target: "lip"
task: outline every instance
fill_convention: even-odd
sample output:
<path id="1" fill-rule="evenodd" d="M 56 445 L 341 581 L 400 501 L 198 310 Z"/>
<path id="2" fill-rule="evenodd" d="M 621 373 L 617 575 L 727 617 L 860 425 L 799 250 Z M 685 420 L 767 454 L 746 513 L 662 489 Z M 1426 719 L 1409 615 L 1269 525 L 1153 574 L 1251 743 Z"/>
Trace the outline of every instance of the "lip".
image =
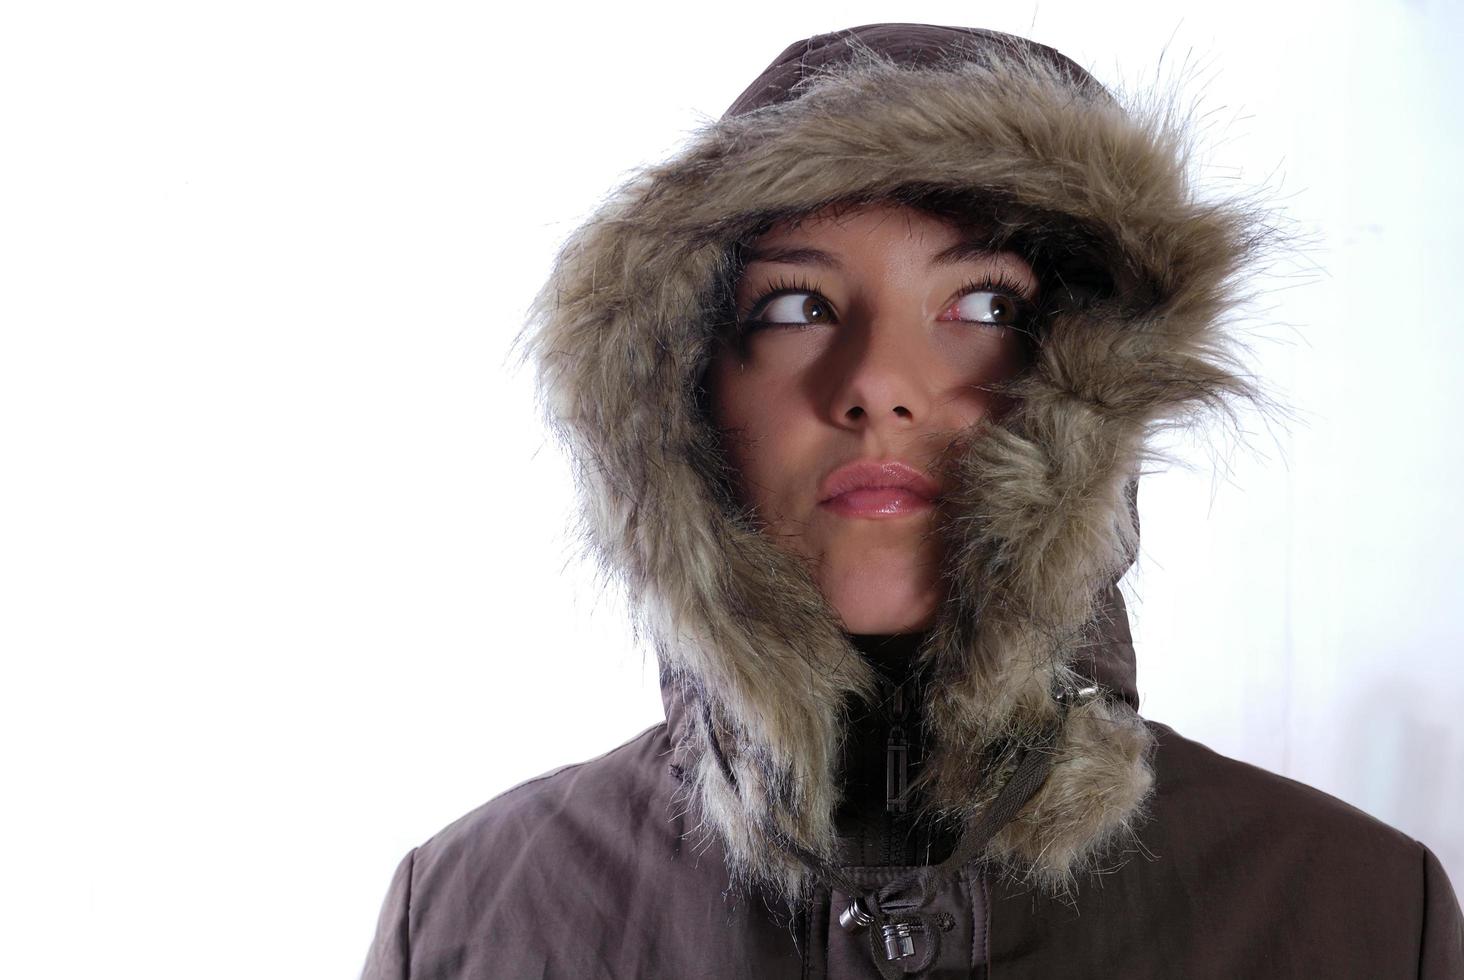
<path id="1" fill-rule="evenodd" d="M 838 467 L 825 478 L 820 489 L 820 506 L 846 516 L 873 518 L 894 517 L 927 510 L 933 506 L 941 491 L 939 485 L 920 470 L 901 460 L 879 461 L 859 460 Z"/>

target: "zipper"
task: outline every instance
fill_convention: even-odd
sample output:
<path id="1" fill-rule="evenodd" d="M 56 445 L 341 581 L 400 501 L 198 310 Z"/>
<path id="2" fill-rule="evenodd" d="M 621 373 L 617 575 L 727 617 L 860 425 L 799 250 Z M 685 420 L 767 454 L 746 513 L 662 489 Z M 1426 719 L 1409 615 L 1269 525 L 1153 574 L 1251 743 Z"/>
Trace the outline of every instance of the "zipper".
<path id="1" fill-rule="evenodd" d="M 907 860 L 908 814 L 908 771 L 910 746 L 905 724 L 909 712 L 908 697 L 904 681 L 894 688 L 888 713 L 889 725 L 886 741 L 885 789 L 886 787 L 884 858 L 885 864 L 905 864 Z"/>
<path id="2" fill-rule="evenodd" d="M 886 813 L 904 815 L 907 810 L 906 794 L 908 789 L 908 761 L 909 745 L 904 724 L 908 711 L 904 683 L 895 688 L 891 701 L 890 722 L 886 743 Z"/>

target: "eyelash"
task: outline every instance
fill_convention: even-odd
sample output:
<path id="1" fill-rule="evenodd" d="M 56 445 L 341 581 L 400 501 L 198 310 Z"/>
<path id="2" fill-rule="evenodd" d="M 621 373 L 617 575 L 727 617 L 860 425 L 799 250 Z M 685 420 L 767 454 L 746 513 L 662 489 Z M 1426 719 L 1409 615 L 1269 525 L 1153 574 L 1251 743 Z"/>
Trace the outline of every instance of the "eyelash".
<path id="1" fill-rule="evenodd" d="M 771 282 L 767 288 L 748 305 L 748 313 L 739 315 L 737 321 L 739 336 L 760 328 L 774 327 L 793 330 L 809 327 L 816 324 L 784 324 L 768 323 L 751 318 L 751 312 L 761 309 L 774 298 L 784 295 L 802 293 L 814 294 L 828 302 L 818 287 L 803 278 L 790 280 L 779 277 Z M 1008 325 L 1020 329 L 1024 320 L 1031 312 L 1031 303 L 1025 295 L 1024 284 L 1020 283 L 1004 269 L 997 273 L 967 280 L 956 293 L 956 300 L 975 292 L 987 291 L 1009 296 L 1018 302 L 1021 312 L 1017 323 Z"/>

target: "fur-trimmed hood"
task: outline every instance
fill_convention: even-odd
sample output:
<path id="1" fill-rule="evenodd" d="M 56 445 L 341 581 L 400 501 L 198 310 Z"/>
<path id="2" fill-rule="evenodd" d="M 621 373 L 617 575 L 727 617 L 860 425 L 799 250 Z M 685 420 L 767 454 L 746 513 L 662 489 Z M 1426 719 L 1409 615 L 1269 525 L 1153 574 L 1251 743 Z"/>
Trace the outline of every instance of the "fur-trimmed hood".
<path id="1" fill-rule="evenodd" d="M 1152 788 L 1151 737 L 1138 716 L 1127 621 L 1116 584 L 1137 551 L 1136 479 L 1155 431 L 1254 393 L 1230 353 L 1223 325 L 1241 275 L 1267 233 L 1252 208 L 1200 200 L 1189 182 L 1187 132 L 1163 99 L 1125 106 L 1058 53 L 1002 34 L 912 25 L 870 25 L 793 44 L 717 122 L 705 125 L 673 159 L 638 171 L 565 243 L 521 340 L 536 366 L 546 418 L 570 451 L 582 496 L 584 538 L 633 599 L 638 630 L 657 650 L 669 725 L 694 822 L 722 843 L 733 878 L 797 902 L 813 884 L 809 867 L 772 839 L 780 833 L 825 860 L 834 857 L 838 756 L 849 703 L 873 694 L 876 678 L 801 565 L 750 526 L 728 499 L 718 438 L 704 411 L 700 384 L 726 313 L 734 247 L 778 218 L 834 202 L 953 192 L 994 209 L 1003 243 L 1041 251 L 1062 290 L 1042 315 L 1035 363 L 1013 386 L 1017 407 L 997 421 L 986 420 L 963 441 L 943 522 L 950 593 L 920 651 L 930 744 L 919 787 L 933 812 L 964 818 L 989 806 L 1018 748 L 1060 728 L 1047 781 L 993 840 L 985 857 L 1010 873 L 1053 890 L 1068 887 L 1138 826 Z M 1058 709 L 1065 692 L 1086 692 L 1064 713 Z"/>

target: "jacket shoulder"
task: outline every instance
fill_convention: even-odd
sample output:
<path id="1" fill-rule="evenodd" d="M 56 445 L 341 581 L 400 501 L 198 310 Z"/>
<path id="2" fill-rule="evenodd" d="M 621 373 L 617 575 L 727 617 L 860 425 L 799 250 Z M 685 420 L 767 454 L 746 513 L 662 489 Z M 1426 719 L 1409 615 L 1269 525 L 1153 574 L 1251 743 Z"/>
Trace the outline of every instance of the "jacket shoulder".
<path id="1" fill-rule="evenodd" d="M 1439 860 L 1426 844 L 1348 802 L 1312 786 L 1219 753 L 1156 722 L 1146 721 L 1156 737 L 1154 821 L 1142 838 L 1155 855 L 1148 872 L 1187 888 L 1203 882 L 1203 897 L 1193 900 L 1200 919 L 1211 923 L 1244 918 L 1235 911 L 1260 903 L 1273 917 L 1279 934 L 1265 963 L 1269 970 L 1300 949 L 1327 950 L 1326 956 L 1348 956 L 1351 968 L 1367 975 L 1390 975 L 1397 970 L 1424 977 L 1464 976 L 1464 922 L 1455 892 Z M 1255 949 L 1268 949 L 1256 936 L 1246 936 Z"/>
<path id="2" fill-rule="evenodd" d="M 665 756 L 668 751 L 665 722 L 660 722 L 593 758 L 556 767 L 511 786 L 438 831 L 416 849 L 417 873 L 419 877 L 441 862 L 457 865 L 477 852 L 492 851 L 523 844 L 530 835 L 542 840 L 546 831 L 569 831 L 579 821 L 605 817 L 607 808 L 620 811 L 629 800 L 654 798 L 656 776 L 666 774 Z"/>
<path id="3" fill-rule="evenodd" d="M 789 935 L 752 903 L 724 904 L 729 882 L 721 851 L 688 821 L 682 781 L 671 773 L 671 744 L 664 721 L 590 760 L 559 767 L 511 787 L 455 821 L 413 850 L 397 873 L 363 980 L 500 976 L 569 977 L 702 975 L 708 961 L 736 963 L 766 955 L 789 963 Z"/>
<path id="4" fill-rule="evenodd" d="M 1421 859 L 1419 841 L 1360 808 L 1309 784 L 1222 754 L 1197 741 L 1181 735 L 1170 726 L 1150 720 L 1144 722 L 1156 736 L 1156 793 L 1168 819 L 1178 826 L 1220 822 L 1236 831 L 1247 830 L 1262 836 L 1246 838 L 1256 843 L 1289 841 L 1294 847 L 1309 844 L 1321 851 L 1335 852 L 1353 848 L 1366 848 L 1382 860 L 1414 862 Z"/>
<path id="5" fill-rule="evenodd" d="M 1434 980 L 1464 976 L 1464 920 L 1441 864 L 1424 844 L 1357 807 L 1312 786 L 1219 753 L 1161 723 L 1144 720 L 1155 737 L 1154 792 L 1123 853 L 1112 853 L 1073 896 L 1038 896 L 999 877 L 993 880 L 992 957 L 1007 963 L 1012 976 L 1123 976 L 1127 978 L 1213 977 L 1334 978 L 1416 977 Z"/>
<path id="6" fill-rule="evenodd" d="M 586 907 L 614 907 L 602 889 L 625 878 L 612 863 L 628 854 L 619 845 L 633 839 L 640 824 L 646 834 L 666 836 L 675 829 L 662 812 L 659 820 L 643 819 L 654 808 L 665 808 L 667 772 L 668 741 L 663 721 L 593 758 L 555 768 L 514 785 L 452 822 L 414 849 L 400 863 L 386 897 L 361 980 L 408 980 L 412 978 L 517 975 L 591 976 L 604 971 L 575 957 L 597 955 L 595 944 L 587 940 L 586 950 L 555 950 L 544 939 L 572 920 L 584 936 Z"/>

